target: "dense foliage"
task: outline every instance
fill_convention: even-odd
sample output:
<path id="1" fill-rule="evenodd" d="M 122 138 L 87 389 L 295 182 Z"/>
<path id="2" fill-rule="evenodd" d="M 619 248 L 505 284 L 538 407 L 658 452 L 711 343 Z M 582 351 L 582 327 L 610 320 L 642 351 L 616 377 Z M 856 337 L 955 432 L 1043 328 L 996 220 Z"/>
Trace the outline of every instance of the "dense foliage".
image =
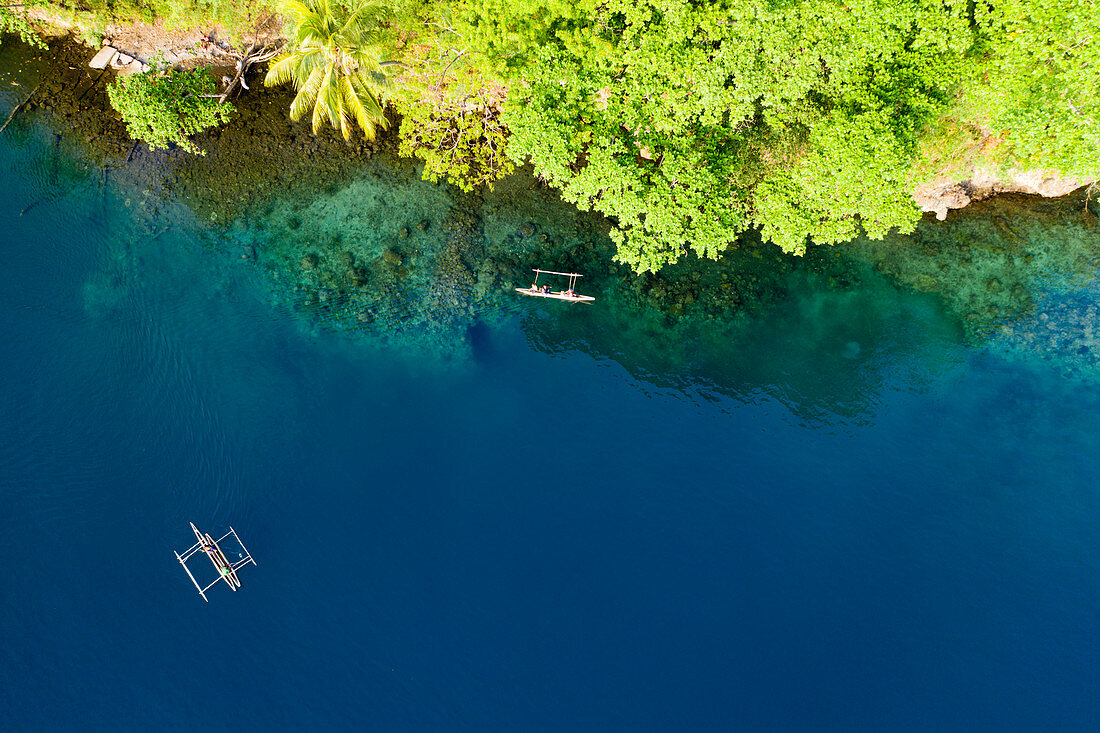
<path id="1" fill-rule="evenodd" d="M 788 251 L 801 252 L 809 235 L 820 241 L 843 241 L 859 233 L 859 221 L 871 234 L 914 224 L 918 213 L 909 195 L 908 162 L 920 130 L 950 98 L 957 68 L 971 36 L 963 10 L 924 2 L 801 3 L 774 8 L 765 3 L 614 0 L 573 4 L 562 16 L 527 15 L 522 3 L 492 7 L 500 18 L 517 17 L 536 42 L 512 48 L 490 45 L 484 54 L 509 76 L 509 96 L 504 118 L 511 132 L 510 151 L 515 158 L 532 160 L 536 170 L 580 206 L 598 209 L 618 220 L 619 257 L 638 269 L 656 269 L 690 250 L 713 258 L 752 225 Z"/>
<path id="2" fill-rule="evenodd" d="M 0 38 L 6 34 L 18 35 L 25 43 L 43 48 L 46 46 L 35 33 L 24 11 L 29 8 L 41 5 L 44 0 L 28 0 L 24 2 L 0 4 Z"/>
<path id="3" fill-rule="evenodd" d="M 1095 0 L 1061 0 L 1055 3 L 1041 3 L 1034 0 L 1006 0 L 997 3 L 983 2 L 975 7 L 976 45 L 982 77 L 966 88 L 967 98 L 961 107 L 970 117 L 1000 137 L 1002 162 L 1016 166 L 1042 165 L 1063 173 L 1095 178 L 1100 168 L 1100 4 Z"/>
<path id="4" fill-rule="evenodd" d="M 508 132 L 479 138 L 518 162 L 528 161 L 568 199 L 616 220 L 620 259 L 640 270 L 656 269 L 690 251 L 713 258 L 750 227 L 790 252 L 802 252 L 808 240 L 840 243 L 864 232 L 876 238 L 892 228 L 910 229 L 920 215 L 909 194 L 929 171 L 922 158 L 947 128 L 966 131 L 960 144 L 985 150 L 989 164 L 1045 168 L 1094 178 L 1100 170 L 1100 110 L 1097 99 L 1100 10 L 1092 0 L 1053 4 L 1033 0 L 981 3 L 941 0 L 825 0 L 805 2 L 650 0 L 448 0 L 406 7 L 421 23 L 408 45 L 419 52 L 421 78 L 447 70 L 451 79 L 432 88 L 433 104 L 412 105 L 402 131 L 428 161 L 428 174 L 485 178 L 473 149 L 442 156 L 462 121 L 440 124 L 456 99 L 469 94 L 466 73 L 508 89 L 501 116 Z"/>
<path id="5" fill-rule="evenodd" d="M 391 85 L 383 70 L 387 62 L 382 60 L 382 33 L 391 14 L 387 5 L 373 0 L 348 0 L 344 3 L 327 0 L 287 0 L 282 6 L 292 37 L 290 50 L 270 68 L 265 80 L 268 85 L 292 82 L 298 91 L 290 110 L 290 118 L 296 121 L 309 111 L 314 134 L 326 121 L 341 132 L 348 140 L 354 125 L 358 124 L 368 139 L 374 138 L 377 128 L 387 127 L 381 93 Z"/>
<path id="6" fill-rule="evenodd" d="M 688 253 L 715 258 L 750 229 L 790 252 L 801 253 L 809 242 L 831 243 L 913 227 L 920 213 L 910 196 L 916 186 L 938 176 L 964 176 L 973 166 L 1042 169 L 1092 180 L 1100 176 L 1100 0 L 581 0 L 290 0 L 282 6 L 292 44 L 286 57 L 271 67 L 268 82 L 294 81 L 299 93 L 290 112 L 295 119 L 309 112 L 314 129 L 328 122 L 348 136 L 356 124 L 370 136 L 387 123 L 383 105 L 390 100 L 401 117 L 401 151 L 424 159 L 426 178 L 451 180 L 467 189 L 491 184 L 525 162 L 577 205 L 604 213 L 614 222 L 619 259 L 639 270 L 656 270 Z M 170 19 L 261 17 L 264 0 L 86 0 L 114 8 L 152 9 Z M 398 57 L 401 61 L 398 86 L 387 84 Z"/>
<path id="7" fill-rule="evenodd" d="M 514 171 L 515 165 L 505 152 L 509 132 L 500 117 L 499 101 L 488 99 L 484 92 L 457 98 L 453 95 L 438 95 L 437 90 L 423 90 L 422 94 L 405 94 L 396 101 L 402 119 L 401 136 L 399 152 L 403 155 L 420 157 L 425 163 L 424 177 L 434 182 L 449 180 L 468 192 L 482 185 L 491 187 L 495 182 Z"/>
<path id="8" fill-rule="evenodd" d="M 152 23 L 161 20 L 167 28 L 201 28 L 205 30 L 217 25 L 234 37 L 240 37 L 272 19 L 275 0 L 40 0 L 57 8 L 62 16 L 68 13 L 71 22 L 102 31 L 108 23 L 135 21 Z"/>
<path id="9" fill-rule="evenodd" d="M 163 74 L 149 73 L 120 77 L 109 85 L 108 94 L 111 104 L 123 117 L 132 138 L 146 141 L 152 149 L 168 147 L 173 144 L 191 152 L 201 152 L 189 139 L 190 135 L 228 121 L 232 107 L 205 96 L 214 92 L 214 84 L 207 72 L 201 69 L 189 71 L 170 71 Z"/>

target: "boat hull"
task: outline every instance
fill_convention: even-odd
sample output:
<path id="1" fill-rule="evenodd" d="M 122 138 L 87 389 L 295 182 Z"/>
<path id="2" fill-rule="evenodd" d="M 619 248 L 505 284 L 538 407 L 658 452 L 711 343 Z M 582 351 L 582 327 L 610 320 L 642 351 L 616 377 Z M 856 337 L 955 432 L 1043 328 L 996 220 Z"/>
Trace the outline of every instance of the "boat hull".
<path id="1" fill-rule="evenodd" d="M 560 292 L 555 292 L 545 293 L 534 291 L 528 288 L 515 288 L 516 292 L 527 296 L 554 299 L 571 302 L 591 302 L 595 300 L 593 296 L 579 295 L 575 295 L 571 296 Z"/>

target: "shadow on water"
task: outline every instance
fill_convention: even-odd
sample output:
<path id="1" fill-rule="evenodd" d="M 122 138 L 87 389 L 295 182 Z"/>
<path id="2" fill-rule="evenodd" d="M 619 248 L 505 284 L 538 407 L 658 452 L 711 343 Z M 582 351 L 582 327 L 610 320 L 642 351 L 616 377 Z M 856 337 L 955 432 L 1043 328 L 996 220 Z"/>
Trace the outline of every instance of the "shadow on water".
<path id="1" fill-rule="evenodd" d="M 872 272 L 844 288 L 829 284 L 828 276 L 800 266 L 774 281 L 758 301 L 743 302 L 725 311 L 690 308 L 676 316 L 641 299 L 614 292 L 591 312 L 532 317 L 525 321 L 528 338 L 535 347 L 549 352 L 568 347 L 616 360 L 636 376 L 659 386 L 721 394 L 743 402 L 769 398 L 781 401 L 801 417 L 814 420 L 859 419 L 873 414 L 879 390 L 887 379 L 919 388 L 952 356 L 959 330 L 934 299 L 905 293 Z"/>
<path id="2" fill-rule="evenodd" d="M 1068 337 L 1074 331 L 1092 339 L 1089 310 L 1096 297 L 1078 291 L 1093 271 L 1091 228 L 1064 216 L 1032 216 L 1029 198 L 1013 204 L 1019 209 L 998 219 L 978 212 L 946 223 L 925 222 L 913 237 L 895 237 L 884 243 L 856 242 L 840 248 L 812 248 L 804 258 L 790 257 L 763 243 L 745 240 L 718 262 L 688 260 L 657 275 L 636 276 L 614 262 L 605 222 L 566 205 L 534 180 L 520 174 L 485 196 L 469 196 L 419 180 L 416 170 L 378 155 L 347 179 L 303 195 L 300 189 L 255 200 L 252 214 L 203 239 L 226 257 L 263 272 L 275 310 L 297 313 L 305 329 L 341 335 L 369 348 L 391 349 L 439 369 L 471 369 L 494 359 L 493 330 L 518 322 L 532 348 L 548 353 L 576 351 L 616 361 L 643 382 L 700 396 L 721 395 L 745 402 L 774 398 L 807 421 L 865 420 L 874 416 L 883 387 L 923 390 L 965 357 L 967 346 L 996 344 L 1005 353 L 1096 364 L 1097 343 Z M 513 288 L 528 284 L 532 266 L 584 272 L 583 291 L 599 298 L 593 306 L 534 301 L 517 295 Z M 1032 318 L 1078 325 L 1058 331 L 1059 343 L 1041 343 Z M 1056 297 L 1051 283 L 1069 284 L 1075 295 L 1041 311 L 1038 305 Z"/>
<path id="3" fill-rule="evenodd" d="M 493 343 L 491 328 L 483 321 L 479 320 L 468 327 L 466 334 L 466 338 L 470 346 L 472 356 L 479 363 L 491 363 L 496 355 L 496 349 Z"/>

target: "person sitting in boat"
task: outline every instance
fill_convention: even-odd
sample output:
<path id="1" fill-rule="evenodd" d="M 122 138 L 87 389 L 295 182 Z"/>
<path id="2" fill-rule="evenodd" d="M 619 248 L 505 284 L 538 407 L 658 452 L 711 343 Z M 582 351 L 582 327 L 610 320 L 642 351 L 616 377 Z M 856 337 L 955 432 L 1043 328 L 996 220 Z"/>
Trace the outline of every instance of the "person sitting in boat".
<path id="1" fill-rule="evenodd" d="M 530 287 L 530 291 L 535 293 L 540 292 L 540 289 L 538 285 L 533 283 Z"/>
<path id="2" fill-rule="evenodd" d="M 571 298 L 576 297 L 575 292 L 571 289 L 567 289 L 564 294 Z"/>
<path id="3" fill-rule="evenodd" d="M 551 292 L 551 287 L 548 285 L 543 285 L 542 288 L 542 293 L 545 294 L 549 295 Z"/>

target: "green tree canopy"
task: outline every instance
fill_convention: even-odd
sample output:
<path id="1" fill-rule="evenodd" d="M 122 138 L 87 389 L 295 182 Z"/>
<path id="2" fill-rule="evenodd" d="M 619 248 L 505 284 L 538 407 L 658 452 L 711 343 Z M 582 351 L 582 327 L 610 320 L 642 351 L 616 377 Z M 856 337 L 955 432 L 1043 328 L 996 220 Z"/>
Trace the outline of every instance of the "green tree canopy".
<path id="1" fill-rule="evenodd" d="M 1066 0 L 1052 4 L 1033 0 L 1006 0 L 993 3 L 980 1 L 975 7 L 975 25 L 979 41 L 975 50 L 976 67 L 981 73 L 969 84 L 957 112 L 1003 140 L 998 152 L 1000 162 L 1015 167 L 1047 167 L 1060 173 L 1094 179 L 1100 175 L 1100 4 L 1095 0 Z"/>
<path id="2" fill-rule="evenodd" d="M 789 252 L 802 252 L 808 237 L 828 242 L 852 238 L 863 229 L 876 236 L 891 227 L 911 227 L 919 214 L 909 196 L 908 163 L 920 131 L 949 100 L 960 75 L 953 67 L 971 45 L 965 6 L 918 0 L 859 0 L 809 3 L 717 2 L 699 6 L 686 0 L 612 0 L 597 7 L 589 21 L 565 24 L 512 84 L 505 119 L 513 134 L 512 154 L 527 157 L 574 202 L 606 213 L 618 221 L 619 258 L 639 270 L 655 270 L 689 251 L 713 258 L 752 225 Z"/>
<path id="3" fill-rule="evenodd" d="M 989 148 L 1000 164 L 1095 178 L 1100 172 L 1100 99 L 1096 80 L 1100 67 L 1100 0 L 996 0 L 597 0 L 407 0 L 403 9 L 421 20 L 407 43 L 416 50 L 435 101 L 414 100 L 401 130 L 408 150 L 424 157 L 432 174 L 486 181 L 477 145 L 491 145 L 518 163 L 527 162 L 577 205 L 602 212 L 614 221 L 619 259 L 639 270 L 655 270 L 689 252 L 713 258 L 751 227 L 789 252 L 801 253 L 808 242 L 842 242 L 864 233 L 878 238 L 891 229 L 911 230 L 920 215 L 911 192 L 933 173 L 929 160 L 950 130 L 965 129 L 970 138 L 962 143 L 984 156 Z M 506 91 L 500 117 L 505 126 L 490 137 L 475 128 L 462 141 L 469 149 L 446 145 L 464 127 L 456 114 L 477 84 Z"/>
<path id="4" fill-rule="evenodd" d="M 190 141 L 189 136 L 228 121 L 233 108 L 204 96 L 213 93 L 214 85 L 208 73 L 201 68 L 189 71 L 169 71 L 163 74 L 152 72 L 119 77 L 108 86 L 108 96 L 113 107 L 120 112 L 132 138 L 146 141 L 153 150 L 175 144 L 190 152 L 202 152 Z"/>
<path id="5" fill-rule="evenodd" d="M 26 14 L 26 9 L 43 5 L 45 0 L 27 0 L 23 2 L 0 3 L 0 37 L 6 34 L 18 35 L 23 42 L 45 49 L 45 44 L 34 31 Z"/>

